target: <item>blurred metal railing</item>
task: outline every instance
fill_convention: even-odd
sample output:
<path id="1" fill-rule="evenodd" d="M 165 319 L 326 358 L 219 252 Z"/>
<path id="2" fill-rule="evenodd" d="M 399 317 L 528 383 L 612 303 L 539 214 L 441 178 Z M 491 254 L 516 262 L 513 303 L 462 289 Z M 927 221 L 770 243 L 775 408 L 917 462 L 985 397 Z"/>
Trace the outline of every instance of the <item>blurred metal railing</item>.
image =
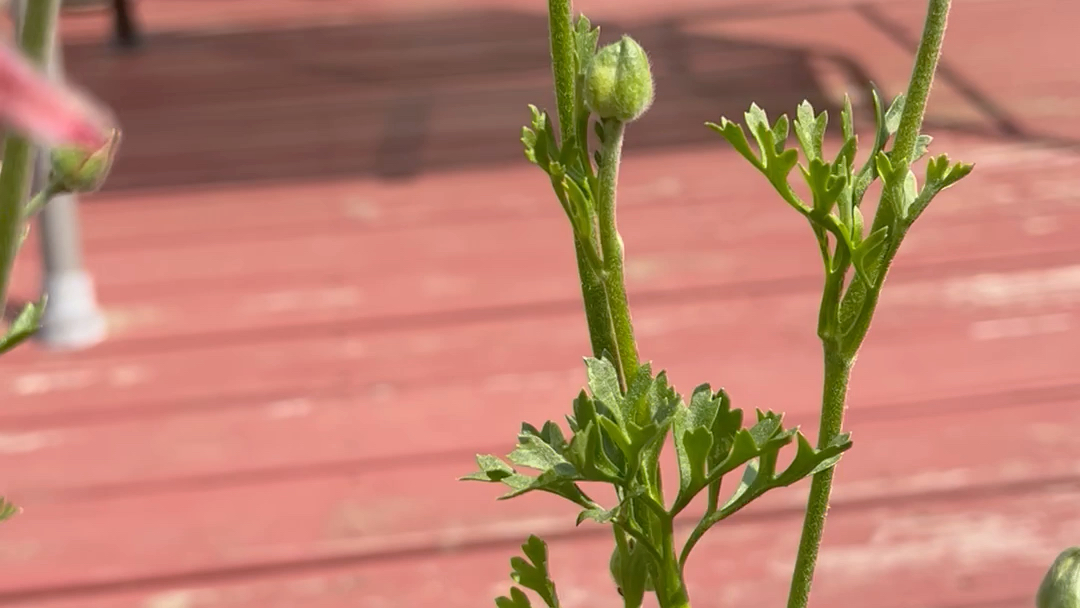
<path id="1" fill-rule="evenodd" d="M 67 194 L 54 197 L 39 215 L 38 220 L 42 259 L 43 291 L 48 297 L 41 328 L 36 337 L 48 347 L 60 349 L 80 349 L 99 343 L 106 336 L 106 320 L 97 304 L 92 278 L 84 266 L 76 195 Z M 49 150 L 38 148 L 35 155 L 34 191 L 40 191 L 48 181 L 51 164 Z M 47 63 L 47 72 L 52 79 L 63 79 L 62 46 L 55 34 Z M 15 32 L 21 32 L 26 0 L 12 0 L 10 6 Z"/>

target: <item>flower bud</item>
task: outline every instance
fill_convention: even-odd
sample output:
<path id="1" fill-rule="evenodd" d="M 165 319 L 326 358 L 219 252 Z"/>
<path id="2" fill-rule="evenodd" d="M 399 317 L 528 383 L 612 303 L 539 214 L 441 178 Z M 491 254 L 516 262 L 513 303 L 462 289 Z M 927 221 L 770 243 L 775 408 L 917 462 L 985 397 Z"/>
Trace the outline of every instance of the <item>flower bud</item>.
<path id="1" fill-rule="evenodd" d="M 584 83 L 586 104 L 590 110 L 601 118 L 613 118 L 625 123 L 635 120 L 648 110 L 654 98 L 654 86 L 648 58 L 640 45 L 630 37 L 624 35 L 621 40 L 600 49 L 590 63 L 586 71 Z"/>
<path id="2" fill-rule="evenodd" d="M 1036 603 L 1036 608 L 1080 608 L 1080 547 L 1072 547 L 1064 551 L 1057 557 L 1044 578 L 1037 592 Z"/>
<path id="3" fill-rule="evenodd" d="M 114 128 L 105 144 L 92 153 L 85 148 L 77 146 L 64 146 L 53 149 L 51 157 L 52 167 L 52 178 L 61 191 L 84 193 L 95 191 L 101 186 L 110 171 L 120 140 L 120 131 Z"/>

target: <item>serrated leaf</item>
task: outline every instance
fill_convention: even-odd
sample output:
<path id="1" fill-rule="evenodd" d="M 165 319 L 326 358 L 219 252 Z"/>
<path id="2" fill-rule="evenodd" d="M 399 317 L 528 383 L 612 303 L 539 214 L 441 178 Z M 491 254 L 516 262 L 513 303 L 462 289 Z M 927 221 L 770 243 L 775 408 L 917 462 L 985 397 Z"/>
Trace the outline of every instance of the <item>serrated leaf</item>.
<path id="1" fill-rule="evenodd" d="M 508 500 L 535 491 L 542 491 L 560 496 L 582 507 L 591 508 L 595 506 L 594 502 L 583 493 L 573 480 L 578 475 L 568 475 L 572 468 L 569 464 L 545 471 L 535 478 L 517 474 L 505 478 L 500 481 L 512 490 L 499 497 L 499 500 Z"/>
<path id="2" fill-rule="evenodd" d="M 842 166 L 848 170 L 853 166 L 855 155 L 857 151 L 857 137 L 854 136 L 846 139 L 838 152 L 833 164 L 835 166 Z"/>
<path id="3" fill-rule="evenodd" d="M 571 466 L 569 462 L 551 446 L 544 442 L 540 437 L 533 435 L 521 435 L 517 446 L 508 456 L 509 460 L 515 465 L 534 469 L 540 471 L 555 469 L 561 465 Z M 564 467 L 560 472 L 567 477 L 574 477 L 572 468 L 568 469 Z"/>
<path id="4" fill-rule="evenodd" d="M 552 421 L 546 421 L 539 434 L 540 438 L 555 449 L 558 453 L 562 454 L 566 449 L 568 444 L 564 437 L 561 429 L 557 424 Z"/>
<path id="5" fill-rule="evenodd" d="M 521 141 L 523 145 L 525 155 L 528 160 L 534 164 L 537 164 L 537 161 L 534 148 L 536 143 L 536 133 L 531 129 L 523 125 L 522 130 Z"/>
<path id="6" fill-rule="evenodd" d="M 863 240 L 864 220 L 863 215 L 860 209 L 856 207 L 852 207 L 852 239 L 856 242 L 860 242 Z"/>
<path id="7" fill-rule="evenodd" d="M 640 428 L 649 423 L 652 415 L 652 408 L 649 402 L 650 398 L 657 398 L 653 391 L 657 380 L 653 377 L 651 363 L 645 363 L 639 367 L 637 372 L 632 378 L 628 379 L 626 392 L 623 403 L 623 410 L 627 423 L 632 421 L 637 423 Z"/>
<path id="8" fill-rule="evenodd" d="M 593 399 L 602 403 L 619 416 L 617 420 L 623 420 L 621 409 L 621 403 L 623 399 L 618 373 L 614 365 L 606 359 L 590 358 L 585 359 L 587 369 L 588 385 Z"/>
<path id="9" fill-rule="evenodd" d="M 572 465 L 585 480 L 592 481 L 615 482 L 619 480 L 619 472 L 605 452 L 598 424 L 595 420 L 589 422 L 584 428 L 573 436 L 565 455 Z"/>
<path id="10" fill-rule="evenodd" d="M 583 75 L 585 72 L 591 59 L 595 55 L 599 34 L 599 28 L 593 28 L 588 18 L 583 15 L 579 15 L 574 27 L 575 45 L 575 52 L 577 60 L 578 75 Z"/>
<path id="11" fill-rule="evenodd" d="M 833 467 L 839 460 L 844 452 L 852 446 L 852 442 L 848 433 L 843 433 L 835 438 L 830 444 L 829 448 L 836 448 L 837 454 L 822 459 L 816 467 L 811 471 L 809 475 L 813 475 L 819 472 Z"/>
<path id="12" fill-rule="evenodd" d="M 885 113 L 881 99 L 875 87 L 871 86 L 871 96 L 874 115 L 876 132 L 874 148 L 872 153 L 881 150 L 888 136 L 888 132 L 886 126 Z"/>
<path id="13" fill-rule="evenodd" d="M 780 116 L 772 127 L 772 131 L 774 139 L 775 154 L 779 154 L 784 150 L 786 141 L 789 134 L 789 120 L 786 114 Z"/>
<path id="14" fill-rule="evenodd" d="M 749 491 L 754 485 L 758 478 L 758 470 L 759 464 L 755 461 L 749 461 L 746 465 L 744 473 L 736 490 L 724 505 L 720 508 L 721 513 L 727 510 L 731 510 L 733 506 L 738 504 L 742 501 L 747 500 Z"/>
<path id="15" fill-rule="evenodd" d="M 939 189 L 943 189 L 949 187 L 968 175 L 974 170 L 974 163 L 956 163 L 950 167 L 946 175 L 940 184 Z"/>
<path id="16" fill-rule="evenodd" d="M 735 437 L 742 425 L 743 413 L 740 409 L 732 409 L 730 399 L 725 391 L 722 389 L 713 394 L 712 399 L 717 402 L 717 412 L 712 424 L 713 444 L 713 449 L 710 455 L 710 470 L 715 469 L 727 458 L 733 447 Z"/>
<path id="17" fill-rule="evenodd" d="M 760 151 L 763 157 L 767 150 L 774 150 L 774 136 L 772 132 L 766 112 L 759 106 L 755 103 L 752 103 L 748 111 L 744 113 L 745 122 L 752 136 L 758 141 Z M 768 137 L 761 139 L 766 133 Z"/>
<path id="18" fill-rule="evenodd" d="M 774 414 L 771 415 L 760 411 L 758 413 L 758 422 L 752 427 L 747 430 L 757 446 L 763 446 L 766 444 L 782 430 L 782 423 L 780 417 Z"/>
<path id="19" fill-rule="evenodd" d="M 841 112 L 841 126 L 842 136 L 845 141 L 852 139 L 855 135 L 853 123 L 853 113 L 850 96 L 845 93 L 843 105 Z"/>
<path id="20" fill-rule="evenodd" d="M 558 601 L 554 583 L 551 579 L 548 569 L 548 556 L 546 543 L 532 534 L 522 546 L 522 550 L 528 560 L 520 559 L 511 561 L 513 569 L 511 577 L 515 582 L 537 593 L 545 603 L 553 608 L 558 608 Z"/>
<path id="21" fill-rule="evenodd" d="M 678 407 L 682 402 L 681 397 L 669 383 L 665 371 L 661 371 L 655 378 L 649 390 L 646 402 L 649 406 L 650 421 L 663 429 L 672 423 Z"/>
<path id="22" fill-rule="evenodd" d="M 905 104 L 906 98 L 905 93 L 900 93 L 893 101 L 885 113 L 883 122 L 886 131 L 890 136 L 896 133 L 898 129 Z"/>
<path id="23" fill-rule="evenodd" d="M 598 420 L 604 437 L 608 438 L 623 455 L 626 460 L 629 460 L 637 455 L 626 432 L 614 421 L 605 417 L 599 417 Z"/>
<path id="24" fill-rule="evenodd" d="M 766 171 L 771 182 L 777 187 L 781 184 L 785 184 L 790 173 L 798 163 L 798 153 L 793 148 L 782 152 L 775 156 L 769 157 L 766 162 Z"/>
<path id="25" fill-rule="evenodd" d="M 531 608 L 531 604 L 529 599 L 521 590 L 516 587 L 512 587 L 510 591 L 510 596 L 501 596 L 496 598 L 495 601 L 497 608 Z"/>
<path id="26" fill-rule="evenodd" d="M 514 469 L 497 457 L 493 455 L 477 454 L 475 458 L 480 471 L 469 474 L 459 479 L 463 480 L 467 480 L 487 482 L 499 482 L 506 478 L 515 474 Z"/>
<path id="27" fill-rule="evenodd" d="M 822 215 L 830 213 L 835 205 L 845 185 L 845 181 L 836 179 L 831 165 L 820 160 L 811 160 L 808 168 L 800 168 L 805 180 L 811 191 L 813 202 L 813 207 L 816 212 Z"/>
<path id="28" fill-rule="evenodd" d="M 947 155 L 942 154 L 929 160 L 927 164 L 925 185 L 918 196 L 910 206 L 910 212 L 905 218 L 909 223 L 917 219 L 937 194 L 942 190 L 954 184 L 972 172 L 974 164 L 958 163 L 951 165 Z"/>
<path id="29" fill-rule="evenodd" d="M 874 156 L 875 165 L 878 175 L 884 180 L 892 179 L 894 168 L 887 154 L 880 152 Z"/>
<path id="30" fill-rule="evenodd" d="M 606 510 L 602 508 L 583 509 L 577 516 L 575 525 L 580 526 L 585 520 L 591 520 L 601 524 L 606 524 L 611 522 L 617 514 L 617 509 Z"/>
<path id="31" fill-rule="evenodd" d="M 886 249 L 888 234 L 888 226 L 881 228 L 870 235 L 858 245 L 852 253 L 852 263 L 860 277 L 869 288 L 876 283 L 881 261 Z"/>
<path id="32" fill-rule="evenodd" d="M 591 398 L 583 389 L 573 403 L 573 416 L 568 418 L 572 430 L 575 435 L 581 431 L 587 424 L 596 422 L 596 406 Z"/>
<path id="33" fill-rule="evenodd" d="M 839 459 L 843 452 L 852 447 L 848 434 L 841 435 L 828 446 L 820 450 L 814 449 L 805 436 L 799 433 L 797 439 L 797 453 L 791 464 L 772 483 L 772 487 L 781 487 L 789 485 L 815 473 L 834 465 Z"/>
<path id="34" fill-rule="evenodd" d="M 696 428 L 679 429 L 681 417 L 677 416 L 676 421 L 675 442 L 677 457 L 680 473 L 680 488 L 675 503 L 674 510 L 681 510 L 706 484 L 707 460 L 713 444 L 713 438 L 710 430 L 702 425 Z"/>
<path id="35" fill-rule="evenodd" d="M 720 124 L 707 122 L 706 126 L 720 134 L 730 145 L 753 165 L 760 169 L 763 167 L 761 161 L 752 150 L 741 125 L 732 122 L 722 116 Z"/>
<path id="36" fill-rule="evenodd" d="M 805 99 L 798 107 L 794 127 L 795 133 L 806 157 L 809 161 L 822 159 L 823 140 L 828 120 L 827 112 L 822 112 L 815 117 L 813 106 Z"/>
<path id="37" fill-rule="evenodd" d="M 921 134 L 917 136 L 912 163 L 919 160 L 927 153 L 929 147 L 933 139 L 931 135 Z"/>
<path id="38" fill-rule="evenodd" d="M 42 297 L 38 303 L 28 303 L 16 317 L 8 328 L 6 333 L 0 340 L 0 354 L 8 352 L 36 333 L 39 329 L 46 304 L 46 297 Z"/>
<path id="39" fill-rule="evenodd" d="M 903 197 L 901 207 L 903 211 L 902 216 L 906 217 L 909 208 L 916 198 L 918 194 L 918 186 L 915 174 L 909 170 L 906 175 L 903 188 Z"/>
<path id="40" fill-rule="evenodd" d="M 569 204 L 567 211 L 575 232 L 581 239 L 591 239 L 592 229 L 592 201 L 590 196 L 579 186 L 577 182 L 566 175 L 560 179 Z M 548 172 L 555 178 L 555 170 Z M 551 163 L 553 168 L 555 163 Z"/>

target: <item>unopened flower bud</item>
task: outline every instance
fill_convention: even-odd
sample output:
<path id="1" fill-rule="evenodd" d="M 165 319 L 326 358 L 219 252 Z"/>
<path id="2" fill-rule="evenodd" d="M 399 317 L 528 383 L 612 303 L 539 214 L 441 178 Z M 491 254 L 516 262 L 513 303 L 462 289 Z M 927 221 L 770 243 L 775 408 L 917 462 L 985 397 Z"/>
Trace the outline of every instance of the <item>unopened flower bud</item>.
<path id="1" fill-rule="evenodd" d="M 103 146 L 94 151 L 78 146 L 63 146 L 54 149 L 51 156 L 53 180 L 62 191 L 84 193 L 95 191 L 102 185 L 110 170 L 120 141 L 120 131 L 114 128 Z"/>
<path id="2" fill-rule="evenodd" d="M 654 99 L 654 85 L 648 58 L 640 45 L 630 37 L 624 35 L 620 41 L 603 47 L 593 58 L 587 69 L 584 82 L 586 103 L 589 109 L 601 118 L 613 118 L 625 123 L 635 120 L 648 110 Z"/>
<path id="3" fill-rule="evenodd" d="M 1056 559 L 1045 576 L 1037 592 L 1036 603 L 1036 608 L 1080 608 L 1080 547 L 1072 547 L 1062 552 Z"/>

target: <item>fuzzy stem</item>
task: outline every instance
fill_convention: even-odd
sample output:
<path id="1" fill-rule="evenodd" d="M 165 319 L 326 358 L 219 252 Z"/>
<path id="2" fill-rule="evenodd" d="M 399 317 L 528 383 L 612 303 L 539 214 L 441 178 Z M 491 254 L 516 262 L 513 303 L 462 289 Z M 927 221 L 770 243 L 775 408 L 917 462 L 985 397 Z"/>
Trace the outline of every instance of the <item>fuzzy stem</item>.
<path id="1" fill-rule="evenodd" d="M 550 46 L 558 116 L 562 146 L 574 139 L 579 119 L 575 97 L 576 65 L 570 0 L 548 0 Z M 587 248 L 599 249 L 595 240 L 582 239 L 575 235 L 575 250 L 585 312 L 593 355 L 598 358 L 606 355 L 614 361 L 618 362 L 618 351 L 614 336 L 603 282 L 590 265 Z M 586 163 L 589 156 L 585 153 Z"/>
<path id="2" fill-rule="evenodd" d="M 4 147 L 2 168 L 0 166 L 0 305 L 6 303 L 12 268 L 21 238 L 23 206 L 29 195 L 31 186 L 33 152 L 31 140 L 20 134 L 7 135 Z M 23 8 L 25 12 L 19 39 L 21 49 L 31 62 L 42 70 L 47 65 L 61 0 L 28 0 Z"/>
<path id="3" fill-rule="evenodd" d="M 669 517 L 660 518 L 661 553 L 662 561 L 655 584 L 657 601 L 660 608 L 690 608 L 690 603 L 674 543 L 673 518 Z"/>
<path id="4" fill-rule="evenodd" d="M 623 243 L 618 231 L 616 219 L 616 194 L 625 124 L 612 118 L 604 121 L 604 141 L 602 145 L 598 181 L 598 194 L 597 205 L 600 240 L 605 273 L 604 282 L 620 361 L 624 376 L 628 379 L 634 377 L 639 367 L 638 355 L 625 286 L 624 273 Z"/>
<path id="5" fill-rule="evenodd" d="M 562 142 L 564 146 L 574 133 L 575 78 L 576 68 L 574 40 L 572 30 L 571 0 L 548 0 L 550 48 L 555 88 L 555 94 Z"/>
<path id="6" fill-rule="evenodd" d="M 885 226 L 891 227 L 890 242 L 874 285 L 868 288 L 862 281 L 855 281 L 841 303 L 839 326 L 844 329 L 849 318 L 853 323 L 839 342 L 829 338 L 824 340 L 825 364 L 823 399 L 818 445 L 822 447 L 828 444 L 841 432 L 849 377 L 859 349 L 867 334 L 888 271 L 908 226 L 895 218 L 894 205 L 883 199 L 875 216 L 871 232 Z M 925 24 L 906 95 L 906 101 L 892 153 L 892 164 L 909 164 L 913 156 L 942 46 L 951 0 L 929 0 Z M 813 478 L 788 600 L 788 608 L 806 608 L 824 528 L 835 467 L 816 474 Z"/>
<path id="7" fill-rule="evenodd" d="M 925 114 L 927 102 L 940 55 L 950 6 L 950 0 L 929 0 L 926 19 L 907 93 L 905 105 L 892 153 L 894 165 L 910 163 Z M 868 332 L 881 290 L 899 246 L 909 226 L 895 217 L 895 206 L 889 201 L 883 200 L 878 207 L 870 233 L 884 227 L 890 227 L 889 244 L 881 262 L 876 284 L 869 289 L 859 282 L 853 284 L 844 298 L 842 309 L 853 323 L 845 339 L 847 356 L 854 357 Z"/>
<path id="8" fill-rule="evenodd" d="M 788 602 L 788 608 L 805 608 L 808 601 L 828 508 L 834 471 L 834 467 L 818 473 L 813 477 Z M 823 401 L 819 428 L 818 447 L 823 448 L 833 441 L 842 429 L 847 390 L 852 361 L 846 359 L 836 351 L 835 347 L 826 343 L 825 350 Z"/>

